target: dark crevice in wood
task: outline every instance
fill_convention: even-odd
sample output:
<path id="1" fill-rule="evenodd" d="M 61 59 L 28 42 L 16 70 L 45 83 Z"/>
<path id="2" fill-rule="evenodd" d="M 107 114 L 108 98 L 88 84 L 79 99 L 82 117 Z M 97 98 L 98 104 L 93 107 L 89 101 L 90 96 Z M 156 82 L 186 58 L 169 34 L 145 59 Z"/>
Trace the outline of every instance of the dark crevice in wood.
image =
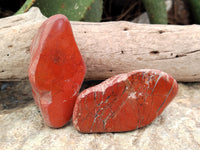
<path id="1" fill-rule="evenodd" d="M 196 50 L 192 51 L 185 53 L 183 54 L 190 54 L 198 52 L 200 52 L 200 50 Z"/>
<path id="2" fill-rule="evenodd" d="M 165 32 L 166 31 L 161 30 L 157 31 L 160 33 L 158 34 L 161 34 Z"/>
<path id="3" fill-rule="evenodd" d="M 124 30 L 125 31 L 129 30 L 128 27 L 124 27 L 123 31 Z"/>
<path id="4" fill-rule="evenodd" d="M 154 54 L 155 55 L 161 53 L 159 51 L 155 50 L 153 51 L 151 51 L 150 54 Z"/>
<path id="5" fill-rule="evenodd" d="M 182 54 L 178 55 L 176 55 L 175 58 L 177 58 L 186 56 L 188 55 Z"/>

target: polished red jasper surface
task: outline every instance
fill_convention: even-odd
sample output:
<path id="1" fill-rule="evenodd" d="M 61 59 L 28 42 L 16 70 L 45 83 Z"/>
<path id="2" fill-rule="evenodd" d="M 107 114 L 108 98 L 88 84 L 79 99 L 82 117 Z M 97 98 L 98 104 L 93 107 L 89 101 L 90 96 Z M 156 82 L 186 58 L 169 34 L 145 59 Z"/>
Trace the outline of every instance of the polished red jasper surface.
<path id="1" fill-rule="evenodd" d="M 120 132 L 127 131 L 143 127 L 149 124 L 157 117 L 162 113 L 166 106 L 170 103 L 177 93 L 178 87 L 176 80 L 166 73 L 162 72 L 158 70 L 147 70 L 141 70 L 130 72 L 131 73 L 117 75 L 106 80 L 100 84 L 96 86 L 87 89 L 82 92 L 78 97 L 74 108 L 73 117 L 73 123 L 76 129 L 80 131 L 85 133 L 104 132 Z"/>
<path id="2" fill-rule="evenodd" d="M 55 15 L 46 20 L 41 26 L 37 34 L 34 38 L 32 43 L 30 52 L 31 58 L 29 68 L 29 78 L 32 88 L 34 99 L 36 103 L 40 109 L 45 122 L 48 126 L 57 128 L 65 125 L 71 118 L 75 101 L 80 88 L 83 81 L 86 69 L 85 65 L 75 41 L 72 31 L 70 23 L 67 18 L 63 15 Z"/>

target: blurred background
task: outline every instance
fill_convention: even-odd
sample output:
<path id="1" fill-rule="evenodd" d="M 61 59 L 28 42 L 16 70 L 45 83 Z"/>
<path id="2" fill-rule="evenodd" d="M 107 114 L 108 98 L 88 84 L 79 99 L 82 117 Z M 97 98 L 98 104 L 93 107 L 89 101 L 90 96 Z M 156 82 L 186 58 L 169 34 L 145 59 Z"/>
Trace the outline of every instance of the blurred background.
<path id="1" fill-rule="evenodd" d="M 89 2 L 82 5 L 81 0 L 34 0 L 0 0 L 0 18 L 10 16 L 14 14 L 24 5 L 24 8 L 27 12 L 27 8 L 33 6 L 37 6 L 41 9 L 42 13 L 46 16 L 50 16 L 54 14 L 60 13 L 64 13 L 71 20 L 76 20 L 97 21 L 95 22 L 102 21 L 118 21 L 122 20 L 131 21 L 142 23 L 146 21 L 141 22 L 141 21 L 134 20 L 143 15 L 147 8 L 149 12 L 157 10 L 159 13 L 164 12 L 162 6 L 157 4 L 164 1 L 167 9 L 167 23 L 170 24 L 184 25 L 198 23 L 195 18 L 195 13 L 200 13 L 200 7 L 198 10 L 199 4 L 200 6 L 200 1 L 194 0 L 151 0 L 152 4 L 148 2 L 150 0 L 85 0 L 84 2 Z M 80 14 L 81 6 L 92 12 L 89 14 L 94 14 L 92 19 L 87 17 L 88 12 L 82 11 L 80 15 L 86 15 L 81 18 L 75 17 L 71 17 L 70 12 L 77 10 Z M 142 18 L 143 20 L 146 18 Z"/>

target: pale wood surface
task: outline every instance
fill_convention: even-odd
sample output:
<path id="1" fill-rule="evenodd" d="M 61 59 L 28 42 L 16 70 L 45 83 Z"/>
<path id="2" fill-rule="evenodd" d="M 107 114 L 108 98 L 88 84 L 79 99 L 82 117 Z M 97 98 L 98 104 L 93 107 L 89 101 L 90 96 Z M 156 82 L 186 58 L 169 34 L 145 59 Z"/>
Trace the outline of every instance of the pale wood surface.
<path id="1" fill-rule="evenodd" d="M 120 73 L 129 72 L 133 70 L 147 68 L 158 69 L 169 73 L 179 81 L 189 82 L 194 81 L 200 81 L 200 26 L 198 25 L 183 26 L 169 25 L 151 25 L 137 24 L 129 22 L 116 22 L 98 23 L 76 22 L 71 22 L 75 37 L 76 40 L 81 53 L 86 63 L 87 68 L 86 79 L 104 79 Z M 32 8 L 28 13 L 16 16 L 0 19 L 0 80 L 18 80 L 27 79 L 27 73 L 29 61 L 29 49 L 32 39 L 42 22 L 46 19 L 37 8 Z"/>

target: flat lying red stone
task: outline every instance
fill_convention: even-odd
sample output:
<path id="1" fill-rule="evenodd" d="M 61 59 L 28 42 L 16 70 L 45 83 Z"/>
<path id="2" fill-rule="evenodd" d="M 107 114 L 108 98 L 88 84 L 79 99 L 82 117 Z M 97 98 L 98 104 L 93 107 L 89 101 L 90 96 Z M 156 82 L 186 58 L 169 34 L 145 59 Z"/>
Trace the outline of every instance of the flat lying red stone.
<path id="1" fill-rule="evenodd" d="M 96 86 L 87 89 L 82 92 L 78 97 L 75 104 L 73 115 L 73 123 L 75 128 L 80 131 L 85 133 L 106 132 L 118 132 L 127 131 L 143 127 L 151 123 L 154 119 L 160 115 L 165 108 L 172 100 L 175 96 L 177 94 L 178 88 L 177 82 L 171 76 L 166 73 L 156 70 L 140 70 L 131 72 L 127 74 L 120 74 L 108 79 L 100 84 Z"/>
<path id="2" fill-rule="evenodd" d="M 32 88 L 34 99 L 36 103 L 39 107 L 43 116 L 45 122 L 48 126 L 57 128 L 65 125 L 70 119 L 72 115 L 74 104 L 78 93 L 84 78 L 86 68 L 75 41 L 72 31 L 70 23 L 67 18 L 63 15 L 55 15 L 46 20 L 42 25 L 39 30 L 37 34 L 34 38 L 32 43 L 30 52 L 31 54 L 31 58 L 29 68 L 29 78 Z"/>

